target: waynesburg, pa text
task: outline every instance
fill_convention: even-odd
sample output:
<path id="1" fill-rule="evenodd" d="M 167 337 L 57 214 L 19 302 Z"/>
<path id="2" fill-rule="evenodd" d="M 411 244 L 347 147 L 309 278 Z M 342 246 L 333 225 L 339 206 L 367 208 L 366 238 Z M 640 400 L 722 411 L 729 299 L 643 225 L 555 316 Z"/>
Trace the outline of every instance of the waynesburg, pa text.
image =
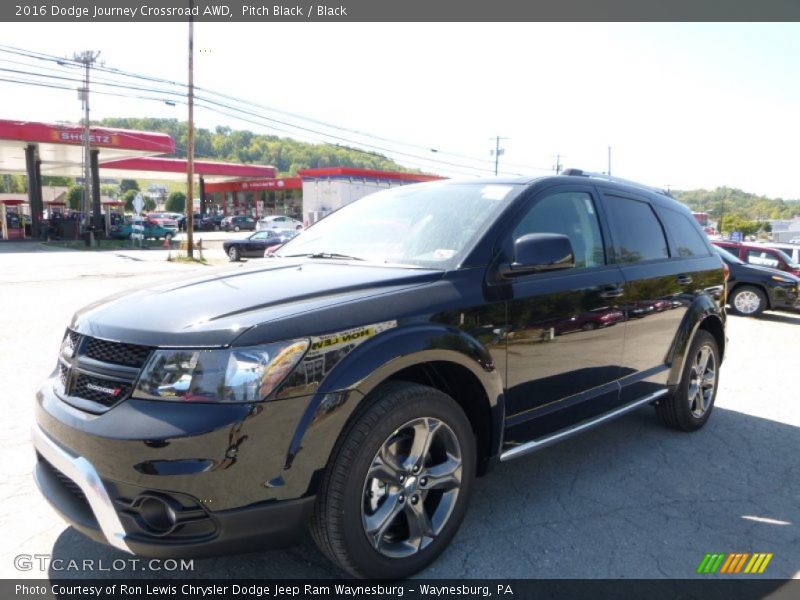
<path id="1" fill-rule="evenodd" d="M 303 596 L 348 597 L 378 596 L 383 597 L 403 597 L 407 591 L 411 595 L 427 597 L 459 596 L 478 597 L 514 597 L 513 587 L 509 584 L 483 585 L 460 584 L 454 585 L 432 584 L 404 585 L 358 584 L 339 583 L 331 585 L 304 584 L 300 585 L 256 584 L 210 584 L 206 585 L 188 584 L 149 584 L 118 584 L 96 585 L 66 584 L 32 585 L 19 584 L 15 586 L 16 596 L 35 595 L 40 596 L 50 593 L 59 597 L 111 597 L 118 594 L 122 596 L 170 596 L 204 598 L 256 597 L 298 597 Z"/>

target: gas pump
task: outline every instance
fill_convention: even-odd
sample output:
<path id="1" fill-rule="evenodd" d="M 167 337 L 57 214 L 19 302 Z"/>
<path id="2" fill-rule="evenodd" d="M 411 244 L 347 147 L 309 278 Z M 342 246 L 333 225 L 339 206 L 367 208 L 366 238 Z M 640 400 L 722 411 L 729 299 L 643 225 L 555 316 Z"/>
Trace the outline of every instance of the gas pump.
<path id="1" fill-rule="evenodd" d="M 2 226 L 2 238 L 5 240 L 20 240 L 25 238 L 24 222 L 21 214 L 20 207 L 24 202 L 24 200 L 5 200 L 0 203 L 0 219 Z"/>

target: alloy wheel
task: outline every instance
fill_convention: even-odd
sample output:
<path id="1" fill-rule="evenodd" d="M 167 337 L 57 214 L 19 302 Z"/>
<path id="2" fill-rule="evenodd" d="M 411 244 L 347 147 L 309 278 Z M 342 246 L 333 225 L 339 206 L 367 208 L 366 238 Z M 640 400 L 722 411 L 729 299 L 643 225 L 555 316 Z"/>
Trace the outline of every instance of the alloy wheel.
<path id="1" fill-rule="evenodd" d="M 750 290 L 743 290 L 734 296 L 734 306 L 739 313 L 747 315 L 756 313 L 760 309 L 761 300 L 757 294 Z"/>
<path id="2" fill-rule="evenodd" d="M 712 348 L 707 345 L 702 345 L 694 357 L 689 379 L 688 397 L 690 411 L 695 418 L 701 418 L 707 411 L 713 398 L 716 379 L 716 359 Z"/>
<path id="3" fill-rule="evenodd" d="M 374 457 L 366 476 L 363 489 L 362 520 L 364 532 L 372 546 L 383 555 L 392 558 L 402 558 L 414 555 L 428 546 L 444 528 L 453 512 L 461 488 L 462 472 L 462 452 L 456 435 L 444 421 L 430 417 L 421 417 L 408 422 L 396 430 L 385 440 Z"/>

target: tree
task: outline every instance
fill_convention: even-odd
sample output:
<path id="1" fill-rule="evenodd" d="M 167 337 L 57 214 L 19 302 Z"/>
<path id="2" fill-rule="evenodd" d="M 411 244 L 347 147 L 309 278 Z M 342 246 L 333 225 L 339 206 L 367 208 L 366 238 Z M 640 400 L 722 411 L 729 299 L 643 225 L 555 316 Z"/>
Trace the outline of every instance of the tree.
<path id="1" fill-rule="evenodd" d="M 128 212 L 135 212 L 133 202 L 138 192 L 136 190 L 130 189 L 123 193 L 122 198 L 125 204 L 125 210 Z"/>
<path id="2" fill-rule="evenodd" d="M 74 180 L 70 177 L 56 176 L 42 176 L 42 186 L 47 186 L 68 187 L 74 184 Z"/>
<path id="3" fill-rule="evenodd" d="M 119 188 L 122 193 L 132 190 L 138 191 L 140 190 L 138 182 L 136 180 L 126 179 L 122 179 Z"/>
<path id="4" fill-rule="evenodd" d="M 146 212 L 150 212 L 156 209 L 157 205 L 156 201 L 153 199 L 149 197 L 145 197 L 144 200 L 144 211 Z"/>
<path id="5" fill-rule="evenodd" d="M 66 197 L 66 201 L 69 208 L 73 210 L 80 210 L 83 198 L 84 192 L 83 186 L 79 185 L 74 185 L 68 189 Z"/>
<path id="6" fill-rule="evenodd" d="M 166 201 L 165 205 L 165 209 L 170 212 L 183 212 L 185 208 L 186 204 L 186 196 L 183 192 L 175 191 L 170 193 Z"/>

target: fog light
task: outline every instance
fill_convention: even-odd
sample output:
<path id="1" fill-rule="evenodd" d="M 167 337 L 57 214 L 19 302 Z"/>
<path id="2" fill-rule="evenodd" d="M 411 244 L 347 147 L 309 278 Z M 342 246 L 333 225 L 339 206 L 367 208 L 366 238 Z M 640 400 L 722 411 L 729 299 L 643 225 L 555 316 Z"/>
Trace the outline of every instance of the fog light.
<path id="1" fill-rule="evenodd" d="M 134 505 L 138 512 L 142 522 L 152 533 L 163 535 L 171 531 L 174 527 L 176 523 L 176 514 L 174 509 L 164 500 L 158 497 L 149 495 L 139 497 Z"/>

